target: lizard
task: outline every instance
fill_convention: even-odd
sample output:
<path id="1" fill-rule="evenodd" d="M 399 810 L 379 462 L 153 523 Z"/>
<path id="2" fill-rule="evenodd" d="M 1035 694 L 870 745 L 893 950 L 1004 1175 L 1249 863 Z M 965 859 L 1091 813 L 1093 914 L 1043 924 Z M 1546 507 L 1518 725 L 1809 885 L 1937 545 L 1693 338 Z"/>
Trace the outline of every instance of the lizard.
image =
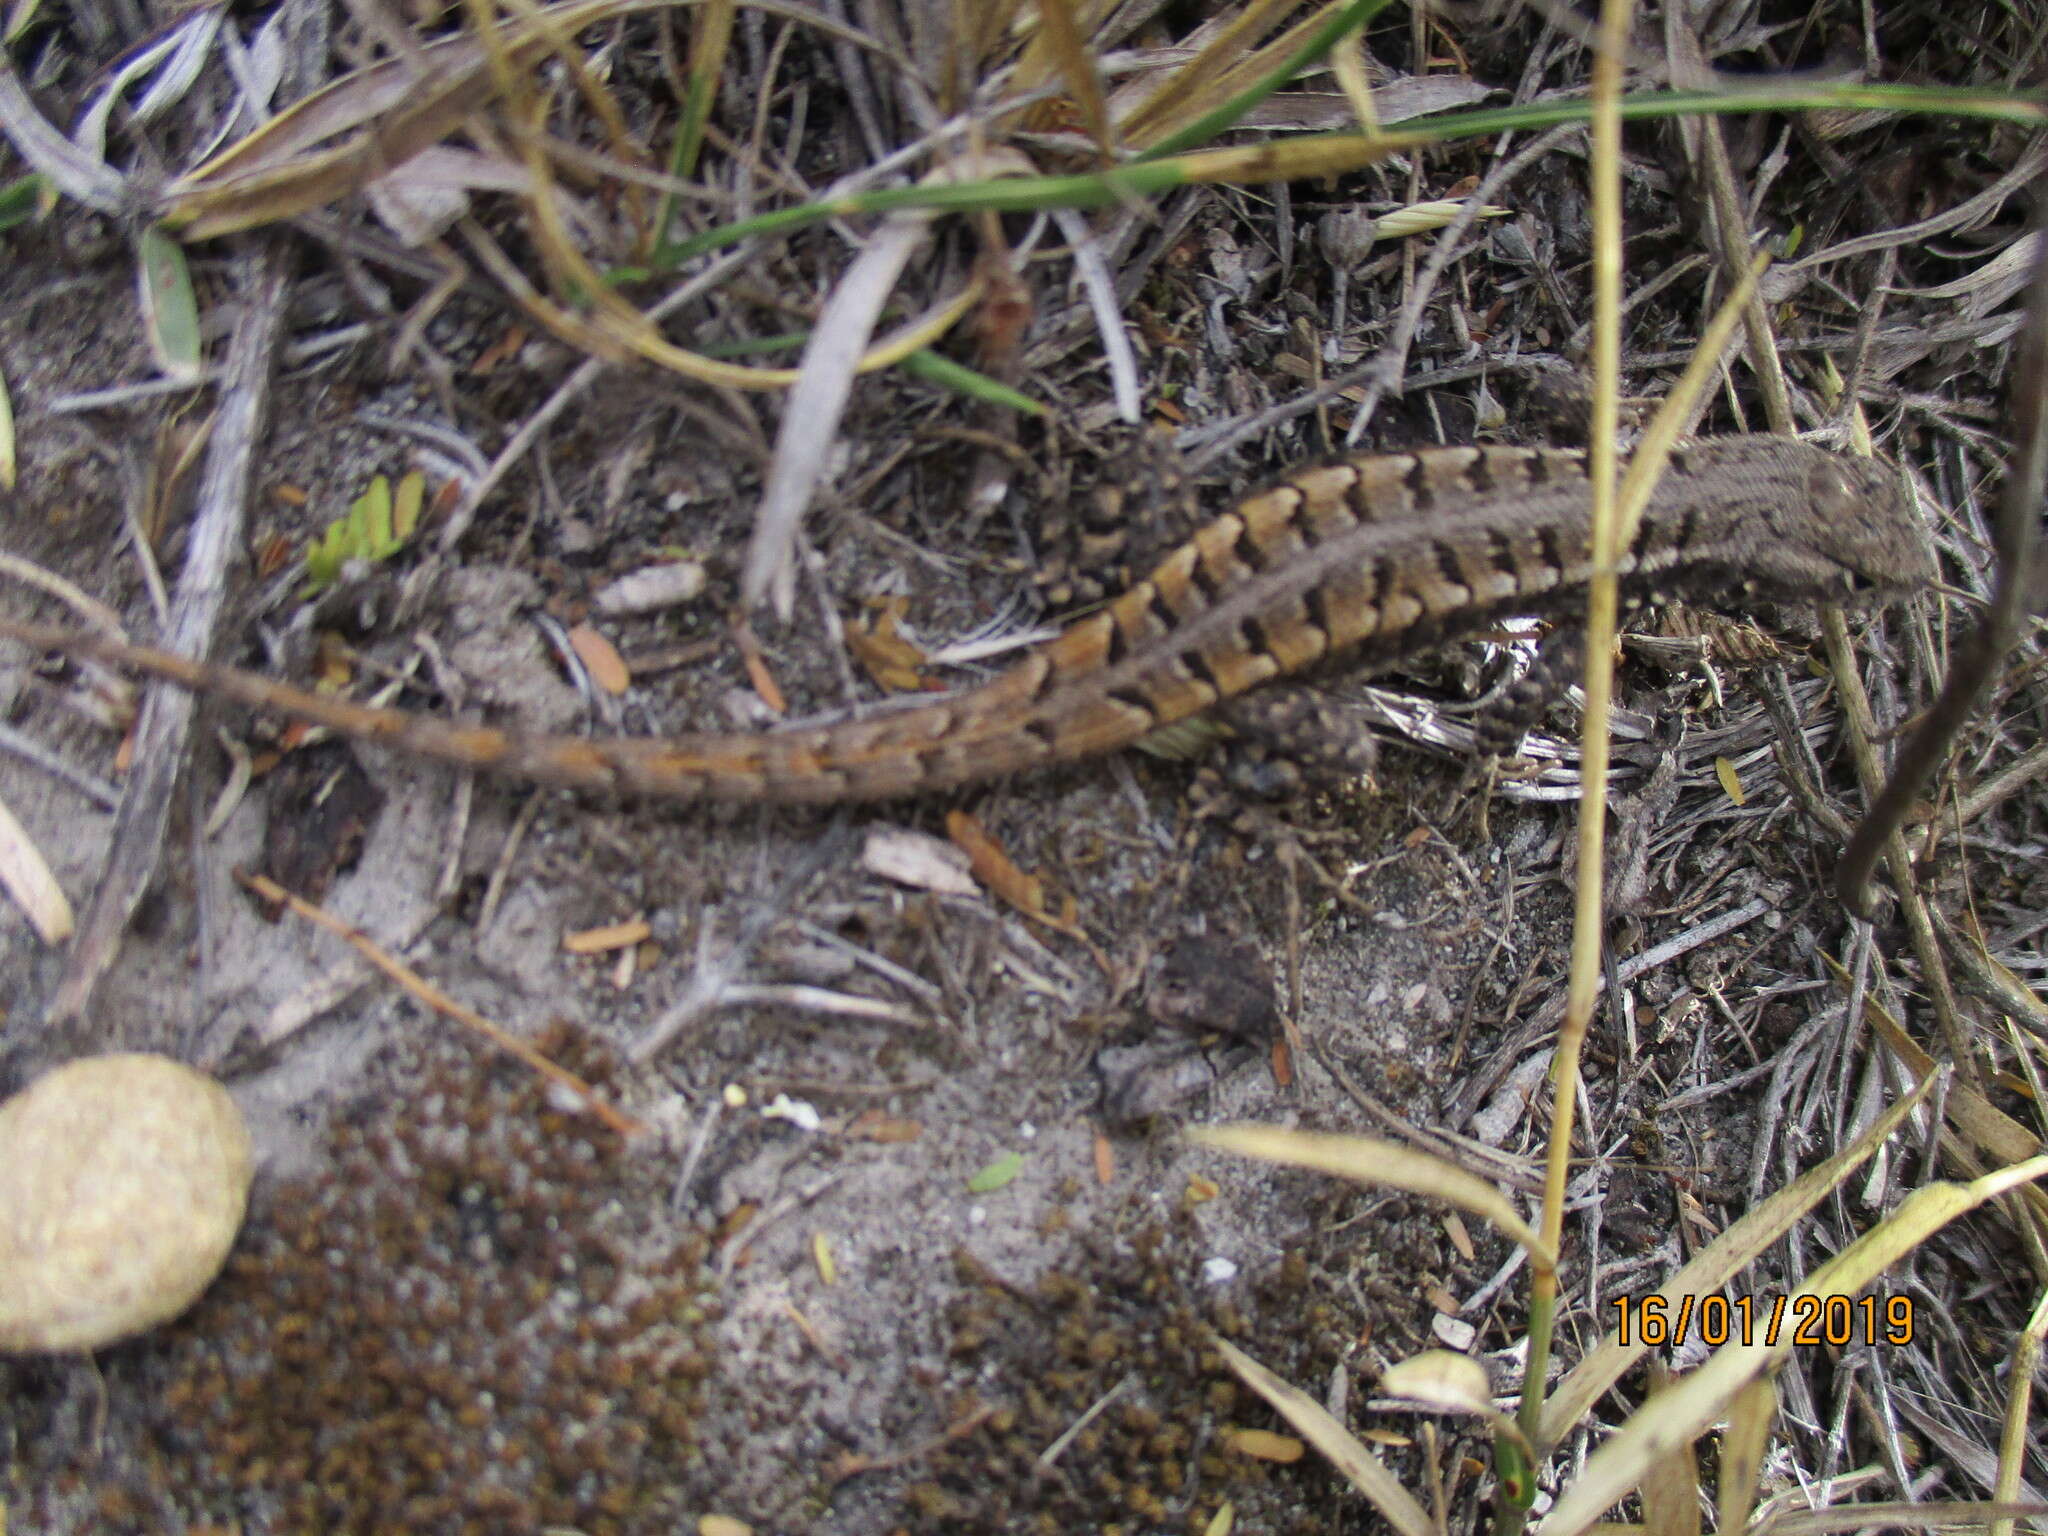
<path id="1" fill-rule="evenodd" d="M 1561 614 L 1583 604 L 1590 577 L 1590 485 L 1583 451 L 1544 448 L 1450 447 L 1346 459 L 1294 472 L 1200 527 L 1140 581 L 980 685 L 915 708 L 834 725 L 755 733 L 596 738 L 523 734 L 317 695 L 255 673 L 86 633 L 0 620 L 0 634 L 41 649 L 80 654 L 404 752 L 527 781 L 652 798 L 824 804 L 915 796 L 1119 749 L 1270 682 L 1345 661 L 1362 670 L 1382 669 L 1515 615 Z M 1896 472 L 1781 436 L 1707 438 L 1675 450 L 1616 573 L 1628 605 L 1675 598 L 1725 610 L 1765 601 L 1866 603 L 1898 598 L 1934 580 L 1934 560 Z"/>

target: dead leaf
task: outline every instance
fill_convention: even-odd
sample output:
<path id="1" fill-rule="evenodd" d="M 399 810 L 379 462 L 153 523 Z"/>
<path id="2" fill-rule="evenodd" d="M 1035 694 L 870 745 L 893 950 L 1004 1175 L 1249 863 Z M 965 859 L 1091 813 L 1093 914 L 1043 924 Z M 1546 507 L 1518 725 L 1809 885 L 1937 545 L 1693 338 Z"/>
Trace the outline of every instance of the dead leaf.
<path id="1" fill-rule="evenodd" d="M 1074 918 L 1074 905 L 1069 897 L 1060 916 L 1047 911 L 1043 882 L 1019 868 L 971 815 L 955 810 L 947 816 L 947 834 L 968 856 L 970 867 L 977 879 L 1020 913 L 1072 938 L 1086 940 Z"/>
<path id="2" fill-rule="evenodd" d="M 473 376 L 487 376 L 503 363 L 517 355 L 528 339 L 528 333 L 522 325 L 514 324 L 509 326 L 501 336 L 483 351 L 471 365 L 469 370 Z"/>
<path id="3" fill-rule="evenodd" d="M 1093 1159 L 1097 1181 L 1100 1186 L 1107 1187 L 1114 1182 L 1116 1169 L 1114 1145 L 1107 1136 L 1098 1131 L 1093 1138 Z"/>
<path id="4" fill-rule="evenodd" d="M 788 714 L 787 697 L 782 694 L 769 668 L 758 642 L 745 618 L 736 618 L 732 625 L 733 638 L 740 651 L 750 682 L 759 698 L 771 713 L 778 717 Z"/>
<path id="5" fill-rule="evenodd" d="M 864 841 L 861 859 L 862 867 L 884 878 L 912 888 L 968 897 L 980 893 L 969 871 L 970 858 L 965 850 L 928 834 L 904 827 L 883 826 L 872 829 Z"/>
<path id="6" fill-rule="evenodd" d="M 45 945 L 59 944 L 71 935 L 74 923 L 72 909 L 48 865 L 30 837 L 4 804 L 0 804 L 0 884 L 28 917 Z"/>
<path id="7" fill-rule="evenodd" d="M 1475 1258 L 1476 1251 L 1468 1230 L 1460 1217 L 1455 1212 L 1447 1213 L 1444 1221 L 1445 1229 L 1455 1249 L 1463 1259 L 1469 1262 Z"/>
<path id="8" fill-rule="evenodd" d="M 630 948 L 651 937 L 652 929 L 646 920 L 637 918 L 628 921 L 564 934 L 563 949 L 572 954 L 588 955 Z"/>
<path id="9" fill-rule="evenodd" d="M 880 604 L 872 625 L 850 629 L 846 637 L 849 648 L 877 685 L 894 692 L 921 691 L 925 686 L 922 671 L 928 659 L 924 651 L 903 637 L 898 630 L 899 621 L 907 606 L 907 599 L 892 596 Z"/>
<path id="10" fill-rule="evenodd" d="M 1714 763 L 1716 775 L 1728 799 L 1738 808 L 1746 805 L 1746 795 L 1738 773 L 1733 763 L 1725 757 L 1716 756 Z"/>
<path id="11" fill-rule="evenodd" d="M 1272 1044 L 1269 1064 L 1276 1086 L 1284 1090 L 1292 1086 L 1293 1078 L 1292 1055 L 1285 1037 L 1276 1037 Z"/>
<path id="12" fill-rule="evenodd" d="M 873 1108 L 864 1111 L 849 1123 L 842 1134 L 883 1144 L 897 1144 L 915 1141 L 922 1136 L 923 1128 L 920 1122 L 890 1115 L 883 1111 Z"/>
<path id="13" fill-rule="evenodd" d="M 569 643 L 597 686 L 605 692 L 614 696 L 622 695 L 631 684 L 631 674 L 619 652 L 605 636 L 588 624 L 578 624 L 567 632 Z"/>
<path id="14" fill-rule="evenodd" d="M 258 574 L 266 578 L 275 575 L 291 559 L 293 552 L 293 543 L 281 534 L 271 533 L 262 540 L 258 550 L 256 562 Z"/>
<path id="15" fill-rule="evenodd" d="M 1230 1449 L 1257 1459 L 1283 1464 L 1290 1464 L 1300 1459 L 1305 1453 L 1305 1443 L 1298 1438 L 1271 1431 L 1255 1429 L 1240 1429 L 1230 1433 L 1227 1442 Z"/>

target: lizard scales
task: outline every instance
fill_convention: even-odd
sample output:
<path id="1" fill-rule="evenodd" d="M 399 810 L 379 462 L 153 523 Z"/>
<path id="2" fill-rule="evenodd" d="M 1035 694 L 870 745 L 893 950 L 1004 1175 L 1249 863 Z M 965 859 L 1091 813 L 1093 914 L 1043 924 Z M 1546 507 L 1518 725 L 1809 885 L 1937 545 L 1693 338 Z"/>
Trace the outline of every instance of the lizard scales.
<path id="1" fill-rule="evenodd" d="M 515 778 L 650 797 L 827 804 L 914 795 L 1113 750 L 1260 685 L 1343 657 L 1362 669 L 1387 666 L 1515 614 L 1546 614 L 1583 606 L 1589 575 L 1590 487 L 1583 453 L 1551 449 L 1447 448 L 1353 459 L 1297 472 L 1203 526 L 1142 581 L 979 687 L 919 708 L 840 725 L 769 733 L 602 739 L 524 735 L 322 697 L 243 671 L 91 636 L 0 621 L 0 632 L 45 648 L 75 651 L 397 749 Z M 1709 439 L 1676 451 L 1617 570 L 1624 598 L 1680 597 L 1723 608 L 1764 600 L 1845 601 L 1899 595 L 1933 579 L 1933 564 L 1897 476 L 1877 465 L 1776 436 Z"/>

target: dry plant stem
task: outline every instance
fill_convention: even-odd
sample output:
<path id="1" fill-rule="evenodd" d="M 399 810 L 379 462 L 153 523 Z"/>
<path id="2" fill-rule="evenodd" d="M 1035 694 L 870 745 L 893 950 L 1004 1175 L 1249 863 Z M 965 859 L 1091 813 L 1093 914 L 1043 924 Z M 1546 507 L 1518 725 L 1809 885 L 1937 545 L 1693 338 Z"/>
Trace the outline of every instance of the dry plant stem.
<path id="1" fill-rule="evenodd" d="M 1963 1032 L 1946 965 L 1927 907 L 1919 895 L 1911 851 L 1896 827 L 1880 843 L 1898 893 L 1911 944 L 1932 1001 L 1943 1042 L 1968 1083 L 1981 1087 L 1981 1080 Z M 1822 610 L 1823 638 L 1841 692 L 1846 734 L 1859 781 L 1875 801 L 1884 776 L 1873 742 L 1878 733 L 1858 668 L 1858 657 L 1841 610 L 1830 606 Z M 1875 807 L 1865 822 L 1866 829 L 1877 813 Z"/>
<path id="2" fill-rule="evenodd" d="M 1717 117 L 1706 115 L 1681 127 L 1698 169 L 1704 175 L 1713 215 L 1713 234 L 1719 246 L 1722 268 L 1731 281 L 1738 279 L 1753 259 L 1746 218 Z M 1762 299 L 1754 294 L 1743 308 L 1750 363 L 1763 397 L 1767 421 L 1773 432 L 1789 434 L 1797 430 L 1790 395 Z M 1711 82 L 1712 73 L 1700 51 L 1698 39 L 1678 7 L 1669 7 L 1665 19 L 1672 83 L 1681 88 L 1698 88 Z"/>
<path id="3" fill-rule="evenodd" d="M 2042 1000 L 2020 979 L 1987 954 L 1982 933 L 1973 922 L 1963 930 L 1937 911 L 1933 919 L 1945 946 L 1945 953 L 1953 956 L 1966 986 L 1975 989 L 1995 1006 L 2011 1015 L 2014 1022 L 2038 1036 L 2048 1038 L 2048 1003 Z"/>
<path id="4" fill-rule="evenodd" d="M 2018 1499 L 2027 1452 L 2029 1415 L 2033 1379 L 2040 1360 L 2043 1339 L 2048 1336 L 2048 1295 L 2042 1296 L 2016 1344 L 2009 1380 L 2007 1410 L 2002 1429 L 1994 1496 L 2000 1503 Z M 2001 1518 L 1990 1525 L 1987 1536 L 2013 1536 L 2014 1521 Z"/>
<path id="5" fill-rule="evenodd" d="M 772 891 L 745 915 L 731 941 L 716 949 L 711 918 L 708 913 L 699 930 L 697 964 L 680 997 L 629 1047 L 629 1058 L 639 1064 L 651 1060 L 692 1024 L 720 1003 L 754 950 L 774 924 L 783 918 L 812 879 L 840 857 L 850 842 L 850 823 L 843 816 L 836 818 L 824 836 L 816 840 Z"/>
<path id="6" fill-rule="evenodd" d="M 1844 417 L 1854 423 L 1859 448 L 1869 432 L 1860 417 L 1878 329 L 1885 313 L 1885 299 L 1896 283 L 1898 259 L 1896 250 L 1886 250 L 1880 258 L 1870 301 L 1864 305 L 1855 331 L 1855 347 L 1843 380 L 1840 395 Z"/>
<path id="7" fill-rule="evenodd" d="M 15 755 L 69 786 L 104 810 L 116 809 L 121 798 L 118 789 L 95 776 L 74 767 L 14 727 L 0 723 L 0 751 Z"/>
<path id="8" fill-rule="evenodd" d="M 1632 10 L 1629 0 L 1603 0 L 1599 46 L 1594 55 L 1590 87 L 1592 110 L 1590 158 L 1594 324 L 1591 358 L 1595 381 L 1589 436 L 1594 580 L 1589 584 L 1576 902 L 1567 1009 L 1552 1070 L 1552 1107 L 1540 1236 L 1552 1254 L 1559 1253 L 1582 1048 L 1600 983 L 1604 834 L 1612 677 L 1611 661 L 1618 606 L 1615 566 L 1621 532 L 1615 506 L 1621 285 L 1621 144 L 1618 102 Z M 1555 1268 L 1532 1266 L 1528 1354 L 1518 1418 L 1523 1431 L 1541 1454 L 1540 1430 L 1559 1278 Z"/>
<path id="9" fill-rule="evenodd" d="M 63 577 L 17 556 L 0 551 L 0 575 L 6 575 L 38 588 L 66 603 L 94 628 L 113 636 L 125 638 L 125 631 L 118 614 Z"/>
<path id="10" fill-rule="evenodd" d="M 621 1136 L 633 1136 L 646 1128 L 642 1122 L 610 1106 L 589 1083 L 543 1056 L 523 1041 L 438 990 L 362 932 L 265 877 L 237 871 L 237 880 L 265 900 L 289 906 L 293 912 L 343 939 L 381 971 L 429 1007 L 462 1024 L 576 1095 L 599 1120 Z"/>
<path id="11" fill-rule="evenodd" d="M 2048 141 L 2038 137 L 2010 168 L 1982 192 L 1923 220 L 1838 243 L 1786 264 L 1783 270 L 1792 273 L 1814 269 L 1869 252 L 1921 245 L 1953 229 L 1975 230 L 1996 215 L 2019 189 L 2048 169 Z"/>
<path id="12" fill-rule="evenodd" d="M 1880 850 L 1885 851 L 1903 895 L 1911 876 L 1897 828 L 2019 637 L 2024 623 L 2038 540 L 2038 513 L 2048 475 L 2048 237 L 2043 237 L 2037 253 L 2027 320 L 2014 365 L 2011 408 L 2013 456 L 2001 501 L 1997 534 L 2000 576 L 1994 598 L 1975 635 L 1955 656 L 1941 694 L 1896 758 L 1891 778 L 1878 793 L 1837 869 L 1837 891 L 1845 906 L 1858 916 L 1869 916 L 1867 885 Z M 2043 185 L 2043 219 L 2048 221 L 2048 185 Z"/>
<path id="13" fill-rule="evenodd" d="M 1595 301 L 1593 354 L 1598 384 L 1593 401 L 1591 475 L 1594 579 L 1589 583 L 1577 891 L 1573 949 L 1565 1011 L 1552 1072 L 1554 1115 L 1547 1156 L 1542 1238 L 1548 1252 L 1559 1250 L 1580 1055 L 1602 981 L 1603 853 L 1613 646 L 1619 596 L 1615 570 L 1621 551 L 1630 544 L 1682 420 L 1703 392 L 1751 298 L 1766 261 L 1753 259 L 1701 338 L 1701 344 L 1641 443 L 1617 499 L 1613 484 L 1621 298 L 1619 123 L 1610 99 L 1617 90 L 1620 37 L 1627 24 L 1625 0 L 1609 0 L 1621 14 L 1606 14 L 1608 52 L 1596 60 L 1593 204 Z M 1533 1265 L 1529 1358 L 1519 1419 L 1524 1432 L 1541 1453 L 1539 1433 L 1558 1274 L 1555 1270 Z"/>
<path id="14" fill-rule="evenodd" d="M 2024 754 L 1996 775 L 1960 797 L 1953 808 L 1953 826 L 1958 830 L 1972 825 L 1989 810 L 2027 786 L 2048 775 L 2048 744 L 2044 744 Z"/>
<path id="15" fill-rule="evenodd" d="M 208 448 L 187 553 L 163 643 L 173 651 L 196 656 L 209 654 L 225 598 L 227 566 L 243 544 L 246 506 L 257 443 L 262 434 L 276 340 L 286 288 L 285 261 L 271 242 L 248 249 L 237 263 L 235 290 L 242 295 L 242 308 L 232 334 L 214 432 Z M 76 940 L 48 1013 L 52 1022 L 74 1019 L 84 1011 L 96 982 L 116 956 L 123 931 L 158 869 L 174 783 L 183 761 L 196 700 L 182 690 L 154 686 L 148 691 L 135 732 L 134 766 L 115 823 L 105 870 L 85 908 Z"/>
<path id="16" fill-rule="evenodd" d="M 2048 1505 L 2026 1501 L 2009 1502 L 1956 1500 L 1941 1502 L 1898 1501 L 1894 1502 L 1849 1503 L 1792 1514 L 1776 1514 L 1752 1528 L 1753 1536 L 1827 1536 L 1831 1533 L 1865 1530 L 1903 1529 L 1934 1530 L 1982 1528 L 1988 1520 L 1992 1529 L 2011 1525 L 2016 1519 L 2037 1520 L 2048 1511 Z"/>

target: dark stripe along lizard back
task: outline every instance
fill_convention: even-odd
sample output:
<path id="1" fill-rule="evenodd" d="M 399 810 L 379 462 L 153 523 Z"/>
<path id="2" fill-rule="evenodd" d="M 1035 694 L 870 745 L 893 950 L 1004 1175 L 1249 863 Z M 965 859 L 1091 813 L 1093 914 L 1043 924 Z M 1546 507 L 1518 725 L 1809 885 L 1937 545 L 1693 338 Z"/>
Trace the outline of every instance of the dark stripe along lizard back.
<path id="1" fill-rule="evenodd" d="M 0 621 L 0 633 L 50 649 L 76 651 L 403 750 L 517 778 L 655 797 L 822 803 L 908 796 L 1116 749 L 1263 683 L 1345 657 L 1369 671 L 1514 615 L 1562 612 L 1585 603 L 1590 494 L 1583 454 L 1550 449 L 1453 448 L 1352 460 L 1296 473 L 1203 527 L 1141 582 L 984 685 L 944 701 L 845 725 L 774 733 L 602 739 L 527 736 L 323 698 L 244 672 L 80 634 Z M 1703 441 L 1676 452 L 1617 574 L 1626 599 L 1677 596 L 1727 609 L 1764 599 L 1839 601 L 1901 594 L 1932 579 L 1933 561 L 1894 472 L 1783 438 L 1750 436 Z"/>

